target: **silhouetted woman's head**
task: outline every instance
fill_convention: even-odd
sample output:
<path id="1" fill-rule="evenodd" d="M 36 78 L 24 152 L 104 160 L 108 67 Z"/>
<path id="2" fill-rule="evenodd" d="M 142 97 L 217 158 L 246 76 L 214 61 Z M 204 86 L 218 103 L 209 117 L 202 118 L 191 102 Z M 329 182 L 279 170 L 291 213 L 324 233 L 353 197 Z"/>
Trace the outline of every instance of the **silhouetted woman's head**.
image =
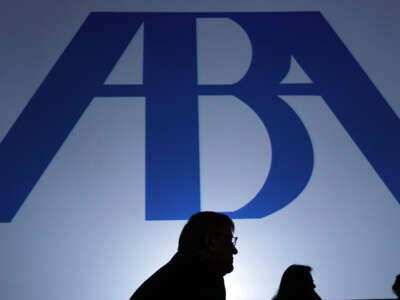
<path id="1" fill-rule="evenodd" d="M 278 292 L 274 299 L 278 300 L 301 299 L 307 300 L 308 299 L 321 299 L 314 290 L 315 286 L 311 274 L 312 269 L 310 266 L 300 265 L 290 265 L 285 271 L 282 276 Z"/>

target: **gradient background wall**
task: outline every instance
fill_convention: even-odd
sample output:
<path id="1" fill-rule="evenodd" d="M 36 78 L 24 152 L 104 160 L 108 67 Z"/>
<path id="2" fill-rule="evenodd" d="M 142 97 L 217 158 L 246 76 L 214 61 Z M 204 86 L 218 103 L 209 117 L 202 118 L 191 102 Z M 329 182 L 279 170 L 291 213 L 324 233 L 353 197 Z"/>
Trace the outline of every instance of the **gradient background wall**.
<path id="1" fill-rule="evenodd" d="M 178 237 L 184 221 L 145 221 L 145 99 L 94 99 L 57 154 L 11 223 L 0 223 L 0 297 L 4 299 L 127 299 L 144 279 L 169 260 L 176 250 Z M 391 285 L 400 270 L 400 205 L 376 173 L 320 96 L 285 96 L 284 100 L 294 109 L 305 125 L 311 138 L 314 151 L 314 167 L 310 181 L 302 193 L 286 207 L 264 218 L 236 220 L 239 253 L 235 258 L 235 271 L 226 276 L 227 299 L 270 299 L 276 292 L 282 272 L 291 263 L 310 264 L 314 269 L 313 274 L 318 293 L 325 299 L 376 298 L 392 298 Z M 225 12 L 320 11 L 396 114 L 400 116 L 399 53 L 400 3 L 395 1 L 207 1 L 24 1 L 1 1 L 0 11 L 0 140 L 4 137 L 90 12 Z M 216 101 L 211 97 L 199 97 L 200 139 L 201 205 L 203 210 L 232 211 L 241 207 L 255 196 L 266 178 L 271 161 L 271 147 L 268 132 L 253 111 L 233 96 L 223 96 Z M 251 46 L 245 32 L 228 20 L 216 20 L 198 22 L 199 81 L 215 83 L 233 83 L 244 74 L 251 58 Z M 142 32 L 139 32 L 105 83 L 137 83 L 141 83 Z M 287 82 L 307 82 L 311 81 L 294 62 Z M 215 67 L 214 59 L 219 60 L 224 67 Z"/>

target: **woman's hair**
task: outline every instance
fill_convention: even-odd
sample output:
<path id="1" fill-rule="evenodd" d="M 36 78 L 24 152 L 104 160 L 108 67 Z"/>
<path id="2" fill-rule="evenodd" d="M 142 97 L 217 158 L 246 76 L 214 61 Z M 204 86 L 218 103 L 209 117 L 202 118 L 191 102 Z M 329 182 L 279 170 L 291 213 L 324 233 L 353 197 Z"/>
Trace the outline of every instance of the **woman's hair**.
<path id="1" fill-rule="evenodd" d="M 290 265 L 285 271 L 282 276 L 279 288 L 277 294 L 273 299 L 277 300 L 302 299 L 307 299 L 311 291 L 313 291 L 314 286 L 312 280 L 311 274 L 312 269 L 310 266 L 302 265 Z"/>

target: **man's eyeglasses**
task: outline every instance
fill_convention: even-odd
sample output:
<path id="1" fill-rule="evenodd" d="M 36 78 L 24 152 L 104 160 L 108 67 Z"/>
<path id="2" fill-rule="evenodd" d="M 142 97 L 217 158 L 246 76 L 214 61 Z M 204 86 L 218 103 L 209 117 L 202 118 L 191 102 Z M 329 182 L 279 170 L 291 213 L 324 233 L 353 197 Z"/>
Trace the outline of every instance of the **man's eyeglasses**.
<path id="1" fill-rule="evenodd" d="M 237 244 L 238 237 L 231 237 L 231 242 L 233 246 L 236 246 L 236 242 Z M 222 233 L 216 232 L 216 234 L 224 236 L 230 237 L 230 235 Z"/>
<path id="2" fill-rule="evenodd" d="M 238 237 L 232 237 L 232 241 L 231 241 L 233 246 L 236 246 L 237 241 Z"/>

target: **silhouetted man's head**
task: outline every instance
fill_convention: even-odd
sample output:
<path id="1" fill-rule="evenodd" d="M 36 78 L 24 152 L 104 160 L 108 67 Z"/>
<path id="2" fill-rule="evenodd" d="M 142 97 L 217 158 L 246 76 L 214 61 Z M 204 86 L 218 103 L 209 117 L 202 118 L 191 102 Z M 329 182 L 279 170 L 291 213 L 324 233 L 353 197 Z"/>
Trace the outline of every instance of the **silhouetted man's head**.
<path id="1" fill-rule="evenodd" d="M 392 287 L 392 288 L 394 292 L 400 300 L 400 274 L 396 276 L 396 279 Z"/>
<path id="2" fill-rule="evenodd" d="M 234 227 L 233 221 L 226 215 L 214 212 L 207 211 L 194 214 L 185 225 L 181 233 L 179 240 L 178 252 L 188 255 L 198 255 L 202 256 L 213 270 L 221 275 L 225 275 L 233 270 L 233 255 L 237 254 L 238 252 L 235 246 L 236 238 L 233 237 Z"/>

